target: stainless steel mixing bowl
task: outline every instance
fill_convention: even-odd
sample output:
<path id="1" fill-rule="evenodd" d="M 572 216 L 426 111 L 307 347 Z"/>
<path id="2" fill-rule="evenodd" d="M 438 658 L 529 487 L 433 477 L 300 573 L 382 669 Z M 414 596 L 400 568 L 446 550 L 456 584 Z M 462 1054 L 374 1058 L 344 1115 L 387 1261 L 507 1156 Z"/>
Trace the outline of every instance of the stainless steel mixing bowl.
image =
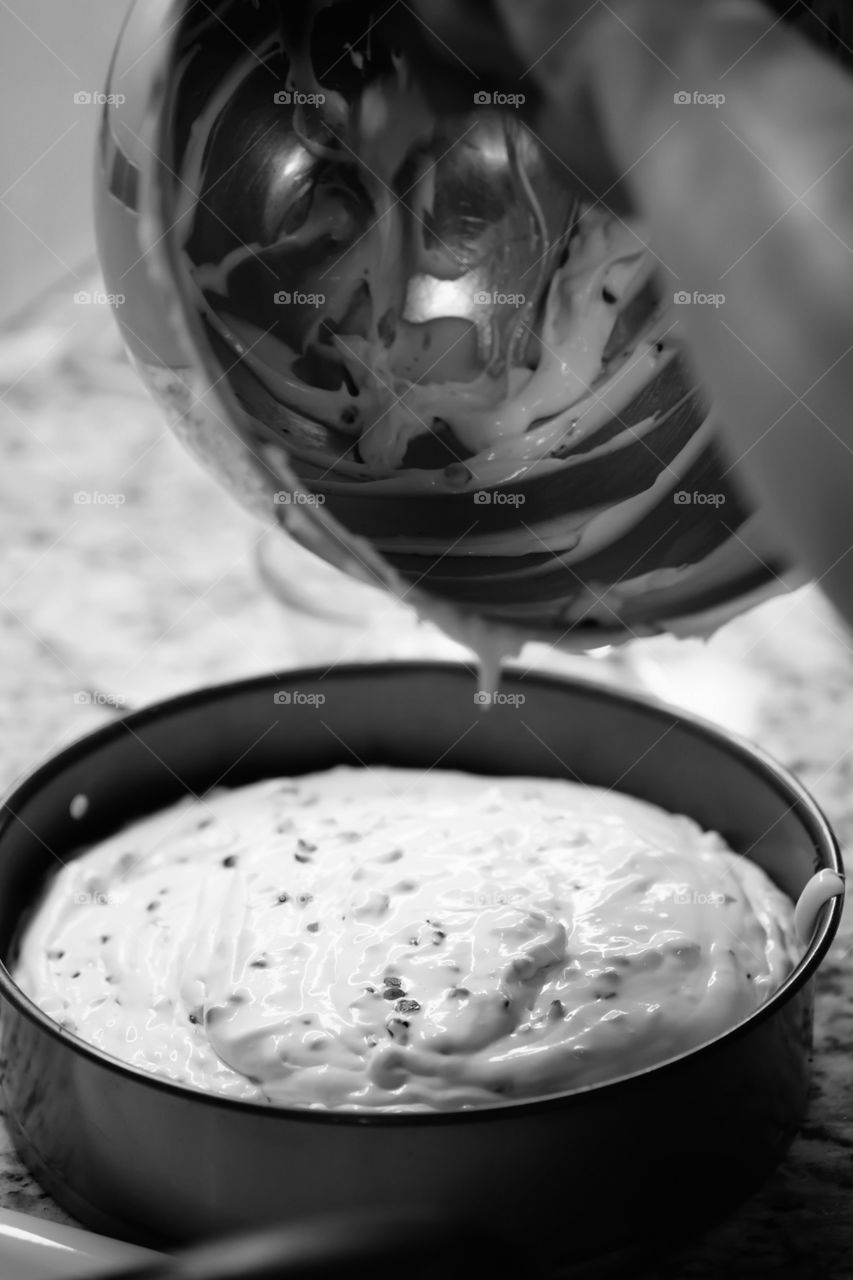
<path id="1" fill-rule="evenodd" d="M 696 387 L 653 279 L 626 305 L 607 344 L 603 371 L 573 409 L 532 419 L 522 439 L 526 460 L 496 468 L 491 448 L 464 447 L 454 424 L 418 405 L 416 431 L 394 467 L 365 460 L 370 434 L 408 410 L 411 384 L 428 400 L 440 383 L 486 372 L 497 387 L 509 364 L 532 371 L 544 358 L 542 314 L 554 274 L 572 253 L 589 208 L 514 113 L 472 101 L 467 113 L 432 115 L 402 84 L 397 48 L 407 46 L 417 73 L 417 33 L 400 26 L 407 6 L 377 6 L 373 0 L 337 0 L 321 6 L 311 39 L 297 29 L 310 6 L 240 0 L 146 0 L 131 7 L 111 70 L 97 166 L 97 233 L 106 287 L 126 300 L 116 313 L 128 350 L 183 441 L 245 505 L 331 562 L 419 604 L 459 634 L 473 617 L 534 637 L 584 647 L 659 629 L 709 626 L 778 586 L 789 568 L 749 503 L 735 490 L 717 448 L 712 412 Z M 355 160 L 345 121 L 356 105 L 383 121 L 369 164 Z M 641 343 L 650 347 L 641 373 L 628 374 Z"/>

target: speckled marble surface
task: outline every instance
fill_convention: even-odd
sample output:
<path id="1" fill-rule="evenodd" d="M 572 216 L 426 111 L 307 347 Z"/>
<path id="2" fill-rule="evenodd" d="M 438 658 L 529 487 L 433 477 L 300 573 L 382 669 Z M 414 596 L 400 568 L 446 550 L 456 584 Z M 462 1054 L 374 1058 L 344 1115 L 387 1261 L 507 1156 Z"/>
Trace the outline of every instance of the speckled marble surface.
<path id="1" fill-rule="evenodd" d="M 370 656 L 457 655 L 465 652 L 399 610 L 381 609 L 360 623 L 334 625 L 285 610 L 263 591 L 254 561 L 260 530 L 180 451 L 123 359 L 108 310 L 58 298 L 30 323 L 0 337 L 0 489 L 0 633 L 4 659 L 0 666 L 0 784 L 5 789 L 42 757 L 120 712 L 192 687 L 286 667 Z M 532 645 L 523 656 L 528 664 L 636 683 L 744 733 L 798 773 L 824 807 L 846 849 L 853 845 L 853 650 L 843 628 L 814 590 L 770 602 L 724 629 L 710 642 L 644 641 L 620 664 L 554 654 Z M 653 1279 L 778 1276 L 853 1278 L 853 928 L 848 915 L 819 979 L 813 1095 L 808 1120 L 782 1169 L 734 1216 L 655 1274 Z M 67 1222 L 21 1167 L 0 1125 L 0 1205 Z"/>

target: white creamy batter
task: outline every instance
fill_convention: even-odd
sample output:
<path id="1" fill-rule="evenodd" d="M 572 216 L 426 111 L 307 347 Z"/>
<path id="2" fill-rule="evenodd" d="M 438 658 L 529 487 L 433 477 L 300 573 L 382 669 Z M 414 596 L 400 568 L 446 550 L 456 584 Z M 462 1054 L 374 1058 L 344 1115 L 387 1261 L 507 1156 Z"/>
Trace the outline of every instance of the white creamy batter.
<path id="1" fill-rule="evenodd" d="M 691 821 L 622 795 L 559 780 L 481 777 L 450 772 L 341 767 L 324 773 L 268 781 L 186 802 L 127 827 L 71 862 L 53 879 L 23 938 L 15 978 L 44 1011 L 94 1046 L 137 1067 L 204 1090 L 253 1101 L 318 1108 L 458 1108 L 554 1092 L 620 1076 L 699 1045 L 746 1017 L 780 985 L 799 957 L 791 903 L 758 868 Z"/>

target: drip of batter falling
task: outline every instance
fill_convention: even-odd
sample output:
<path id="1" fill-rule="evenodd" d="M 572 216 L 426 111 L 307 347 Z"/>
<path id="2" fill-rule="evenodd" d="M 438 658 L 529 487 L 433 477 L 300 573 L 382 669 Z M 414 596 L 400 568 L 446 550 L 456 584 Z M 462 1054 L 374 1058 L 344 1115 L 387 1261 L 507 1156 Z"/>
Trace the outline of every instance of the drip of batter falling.
<path id="1" fill-rule="evenodd" d="M 291 87 L 320 99 L 323 122 L 345 150 L 335 154 L 339 161 L 349 155 L 359 164 L 361 177 L 373 198 L 379 235 L 370 238 L 372 249 L 370 333 L 364 347 L 383 350 L 381 328 L 403 312 L 403 300 L 394 284 L 407 274 L 385 270 L 385 263 L 405 261 L 405 234 L 401 204 L 394 194 L 393 181 L 405 159 L 419 143 L 428 144 L 435 135 L 435 116 L 411 77 L 403 57 L 391 57 L 395 75 L 367 87 L 352 109 L 341 95 L 330 91 L 317 80 L 309 51 L 310 27 L 303 42 L 291 52 Z M 518 639 L 475 618 L 467 619 L 461 626 L 457 618 L 447 619 L 442 611 L 441 625 L 455 632 L 454 638 L 475 651 L 478 673 L 477 705 L 486 711 L 496 699 L 504 660 L 519 650 Z M 377 446 L 380 460 L 389 447 L 395 453 L 405 450 L 405 440 L 370 439 L 370 432 L 362 441 L 362 455 L 367 462 Z M 428 213 L 433 191 L 431 183 L 428 190 L 420 193 L 423 210 Z M 329 7 L 335 0 L 319 0 L 314 12 Z"/>

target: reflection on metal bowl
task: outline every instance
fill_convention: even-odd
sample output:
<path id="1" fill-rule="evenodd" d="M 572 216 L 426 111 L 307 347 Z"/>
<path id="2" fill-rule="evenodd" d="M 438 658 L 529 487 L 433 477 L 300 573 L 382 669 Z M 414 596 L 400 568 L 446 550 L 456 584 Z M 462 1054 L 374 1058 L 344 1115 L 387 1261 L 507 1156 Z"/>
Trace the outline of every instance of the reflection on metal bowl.
<path id="1" fill-rule="evenodd" d="M 421 99 L 413 72 L 396 51 L 406 40 L 397 5 L 384 16 L 367 0 L 336 0 L 295 40 L 288 6 L 154 1 L 133 7 L 116 51 L 99 151 L 97 216 L 101 257 L 107 284 L 127 297 L 118 317 L 129 351 L 184 442 L 261 520 L 276 521 L 311 550 L 359 577 L 384 584 L 464 635 L 465 619 L 481 618 L 524 635 L 584 647 L 668 627 L 703 629 L 781 585 L 789 568 L 757 514 L 733 487 L 717 447 L 713 413 L 697 388 L 678 341 L 677 311 L 662 302 L 642 231 L 577 195 L 527 128 L 506 112 L 472 102 L 470 112 L 438 118 Z"/>

